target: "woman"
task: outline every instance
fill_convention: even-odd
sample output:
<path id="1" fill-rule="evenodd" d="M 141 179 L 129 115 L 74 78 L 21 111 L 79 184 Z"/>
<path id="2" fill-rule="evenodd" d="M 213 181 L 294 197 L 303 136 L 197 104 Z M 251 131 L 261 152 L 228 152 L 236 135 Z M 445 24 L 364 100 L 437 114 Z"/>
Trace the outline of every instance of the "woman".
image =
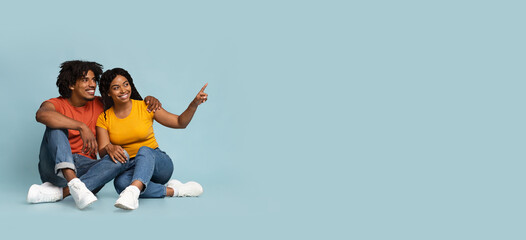
<path id="1" fill-rule="evenodd" d="M 203 191 L 201 185 L 195 182 L 182 183 L 174 179 L 169 181 L 173 171 L 173 165 L 169 156 L 158 148 L 157 142 L 154 136 L 152 123 L 154 119 L 164 126 L 172 128 L 185 128 L 190 122 L 198 106 L 207 101 L 208 94 L 204 93 L 207 83 L 201 90 L 183 113 L 179 116 L 168 112 L 162 108 L 152 112 L 148 111 L 140 95 L 133 84 L 133 80 L 127 71 L 121 68 L 115 68 L 102 73 L 99 90 L 103 99 L 104 111 L 99 117 L 97 123 L 97 138 L 100 156 L 109 155 L 114 162 L 126 163 L 126 170 L 114 179 L 115 190 L 121 195 L 114 205 L 119 208 L 132 210 L 138 208 L 138 198 L 159 198 L 167 196 L 199 196 Z"/>

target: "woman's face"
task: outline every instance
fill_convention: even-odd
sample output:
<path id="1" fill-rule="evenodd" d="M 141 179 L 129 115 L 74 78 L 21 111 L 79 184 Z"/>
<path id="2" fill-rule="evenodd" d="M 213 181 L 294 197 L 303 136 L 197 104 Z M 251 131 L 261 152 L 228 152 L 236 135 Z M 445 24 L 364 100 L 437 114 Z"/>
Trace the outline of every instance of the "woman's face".
<path id="1" fill-rule="evenodd" d="M 113 80 L 110 85 L 109 91 L 108 95 L 113 99 L 114 103 L 115 103 L 122 102 L 120 103 L 128 102 L 130 99 L 131 93 L 132 91 L 131 86 L 126 78 L 120 75 L 117 75 Z"/>

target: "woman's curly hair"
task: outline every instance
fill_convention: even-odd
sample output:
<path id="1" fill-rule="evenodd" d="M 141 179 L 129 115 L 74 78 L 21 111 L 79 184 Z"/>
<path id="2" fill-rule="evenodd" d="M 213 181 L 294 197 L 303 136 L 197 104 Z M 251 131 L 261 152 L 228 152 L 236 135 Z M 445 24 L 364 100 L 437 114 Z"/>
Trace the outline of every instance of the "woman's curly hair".
<path id="1" fill-rule="evenodd" d="M 106 110 L 110 108 L 114 105 L 113 99 L 108 95 L 111 83 L 115 78 L 119 75 L 127 79 L 131 87 L 131 93 L 130 98 L 136 100 L 143 100 L 143 99 L 135 87 L 133 80 L 130 74 L 125 70 L 121 68 L 113 68 L 115 69 L 106 70 L 102 75 L 100 79 L 99 89 L 104 107 L 104 113 L 106 118 Z"/>
<path id="2" fill-rule="evenodd" d="M 60 66 L 61 70 L 60 71 L 56 84 L 59 89 L 60 95 L 64 98 L 71 98 L 71 91 L 70 87 L 76 84 L 77 80 L 82 78 L 86 75 L 89 70 L 93 71 L 95 76 L 95 80 L 98 84 L 102 71 L 102 65 L 98 63 L 78 60 L 74 60 L 63 62 Z"/>

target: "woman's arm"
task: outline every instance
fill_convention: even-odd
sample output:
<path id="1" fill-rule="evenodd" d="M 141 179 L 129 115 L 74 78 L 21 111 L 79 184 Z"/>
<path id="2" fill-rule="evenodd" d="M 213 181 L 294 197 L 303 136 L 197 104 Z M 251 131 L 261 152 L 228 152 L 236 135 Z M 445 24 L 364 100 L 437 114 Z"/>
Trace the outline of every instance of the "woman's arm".
<path id="1" fill-rule="evenodd" d="M 176 115 L 168 112 L 162 108 L 154 113 L 154 119 L 161 124 L 167 127 L 174 128 L 185 128 L 189 124 L 193 117 L 199 105 L 207 101 L 208 94 L 204 93 L 204 91 L 208 84 L 205 84 L 194 99 L 190 104 L 186 110 L 180 115 Z"/>
<path id="2" fill-rule="evenodd" d="M 124 149 L 120 146 L 111 144 L 109 138 L 109 134 L 107 130 L 98 126 L 96 128 L 96 132 L 97 140 L 99 148 L 99 155 L 101 158 L 107 154 L 109 154 L 112 159 L 116 164 L 118 160 L 119 162 L 124 163 L 127 161 L 127 157 L 124 152 Z"/>

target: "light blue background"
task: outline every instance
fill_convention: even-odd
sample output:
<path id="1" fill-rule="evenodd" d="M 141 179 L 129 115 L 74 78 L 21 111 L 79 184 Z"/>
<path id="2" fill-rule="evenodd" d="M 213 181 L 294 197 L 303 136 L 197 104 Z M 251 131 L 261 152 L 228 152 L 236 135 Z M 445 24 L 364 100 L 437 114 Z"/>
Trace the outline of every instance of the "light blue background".
<path id="1" fill-rule="evenodd" d="M 519 1 L 157 1 L 149 3 L 120 1 L 21 1 L 10 3 L 0 2 L 0 78 L 2 85 L 2 128 L 0 168 L 0 237 L 9 236 L 90 239 L 104 237 L 135 237 L 221 239 L 516 239 L 525 239 L 524 149 L 526 132 L 524 111 L 525 21 L 525 4 Z M 55 85 L 60 63 L 72 59 L 97 61 L 107 68 L 122 67 L 130 71 L 142 96 L 154 95 L 172 112 L 181 113 L 205 82 L 210 101 L 200 107 L 189 127 L 183 131 L 155 126 L 159 144 L 175 161 L 174 177 L 184 181 L 195 180 L 203 184 L 205 192 L 201 198 L 141 200 L 139 210 L 125 213 L 112 206 L 117 196 L 110 183 L 99 195 L 99 200 L 87 210 L 78 211 L 70 197 L 59 203 L 31 205 L 24 203 L 29 185 L 39 182 L 37 167 L 39 146 L 44 127 L 33 119 L 41 101 L 59 95 Z"/>

